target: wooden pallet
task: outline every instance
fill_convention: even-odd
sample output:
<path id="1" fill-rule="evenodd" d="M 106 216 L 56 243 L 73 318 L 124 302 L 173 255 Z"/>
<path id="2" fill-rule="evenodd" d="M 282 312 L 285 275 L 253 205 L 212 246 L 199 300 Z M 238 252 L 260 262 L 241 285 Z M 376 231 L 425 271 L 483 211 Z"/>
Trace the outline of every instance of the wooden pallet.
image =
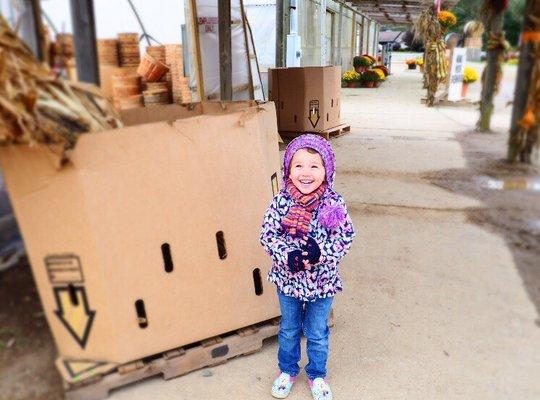
<path id="1" fill-rule="evenodd" d="M 262 348 L 263 340 L 277 335 L 279 328 L 279 317 L 274 319 L 238 330 L 236 332 L 208 339 L 191 346 L 184 347 L 156 355 L 156 356 L 115 367 L 112 371 L 98 374 L 87 380 L 75 383 L 64 383 L 67 400 L 98 400 L 105 399 L 111 390 L 157 375 L 162 375 L 165 380 L 174 378 L 202 368 L 224 363 L 232 358 L 257 352 Z"/>
<path id="2" fill-rule="evenodd" d="M 292 139 L 306 133 L 310 133 L 319 135 L 323 137 L 328 140 L 336 138 L 350 132 L 351 126 L 346 124 L 342 124 L 335 127 L 319 131 L 315 131 L 309 132 L 310 131 L 303 132 L 281 131 L 279 133 L 283 139 Z"/>
<path id="3" fill-rule="evenodd" d="M 73 380 L 69 383 L 64 380 L 66 400 L 101 400 L 107 398 L 110 391 L 145 379 L 157 375 L 162 375 L 165 380 L 174 378 L 202 368 L 222 364 L 235 357 L 251 354 L 259 351 L 262 347 L 263 340 L 278 335 L 280 316 L 242 329 L 196 343 L 123 365 L 100 363 L 85 368 L 84 361 L 77 362 L 78 368 L 82 371 L 81 380 Z M 58 359 L 57 366 L 62 365 L 61 374 L 65 377 L 66 360 Z M 328 321 L 328 327 L 334 327 L 334 314 L 332 309 Z"/>

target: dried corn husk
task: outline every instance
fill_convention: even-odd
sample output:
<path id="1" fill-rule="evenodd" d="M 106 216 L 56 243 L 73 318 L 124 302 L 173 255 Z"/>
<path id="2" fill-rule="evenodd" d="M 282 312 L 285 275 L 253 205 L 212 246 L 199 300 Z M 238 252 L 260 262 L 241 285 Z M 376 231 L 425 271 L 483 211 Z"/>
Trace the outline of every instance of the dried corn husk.
<path id="1" fill-rule="evenodd" d="M 118 116 L 108 101 L 97 90 L 85 85 L 70 83 L 55 76 L 46 65 L 40 63 L 25 44 L 14 32 L 4 18 L 0 16 L 0 144 L 17 143 L 31 144 L 38 141 L 47 144 L 60 158 L 62 163 L 68 161 L 69 150 L 74 147 L 80 134 L 87 132 L 104 130 L 122 126 Z"/>
<path id="2" fill-rule="evenodd" d="M 415 38 L 419 38 L 423 41 L 426 50 L 425 57 L 424 76 L 427 89 L 427 100 L 426 105 L 433 106 L 438 85 L 447 75 L 447 70 L 444 58 L 445 49 L 446 47 L 443 38 L 443 31 L 437 17 L 433 2 L 428 1 L 423 3 L 426 7 L 421 13 L 415 24 L 414 29 Z"/>

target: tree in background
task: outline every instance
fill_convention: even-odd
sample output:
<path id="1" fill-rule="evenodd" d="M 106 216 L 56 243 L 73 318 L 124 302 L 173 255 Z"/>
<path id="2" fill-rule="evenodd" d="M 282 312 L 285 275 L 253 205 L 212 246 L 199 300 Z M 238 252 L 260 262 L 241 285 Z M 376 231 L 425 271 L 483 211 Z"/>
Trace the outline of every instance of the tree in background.
<path id="1" fill-rule="evenodd" d="M 519 44 L 519 37 L 523 27 L 523 17 L 525 10 L 525 0 L 510 0 L 508 9 L 505 14 L 504 21 L 504 30 L 506 34 L 507 39 L 513 47 L 517 47 Z"/>
<path id="2" fill-rule="evenodd" d="M 508 161 L 513 162 L 531 163 L 531 158 L 534 148 L 539 148 L 540 144 L 539 136 L 540 120 L 540 2 L 536 0 L 527 0 L 526 9 L 524 13 L 524 25 L 520 54 L 518 77 L 516 84 L 508 150 Z"/>
<path id="3" fill-rule="evenodd" d="M 410 51 L 419 52 L 423 52 L 424 50 L 424 46 L 421 40 L 415 39 L 414 34 L 410 29 L 403 34 L 403 43 L 407 45 L 408 46 Z"/>
<path id="4" fill-rule="evenodd" d="M 502 78 L 502 64 L 504 61 L 504 52 L 507 45 L 505 38 L 503 27 L 503 18 L 505 10 L 507 6 L 507 0 L 483 0 L 479 11 L 479 15 L 486 29 L 487 41 L 485 41 L 487 50 L 487 64 L 484 70 L 482 78 L 482 87 L 480 107 L 480 117 L 475 127 L 478 132 L 489 132 L 492 113 L 494 108 L 493 99 L 498 90 L 499 84 Z"/>

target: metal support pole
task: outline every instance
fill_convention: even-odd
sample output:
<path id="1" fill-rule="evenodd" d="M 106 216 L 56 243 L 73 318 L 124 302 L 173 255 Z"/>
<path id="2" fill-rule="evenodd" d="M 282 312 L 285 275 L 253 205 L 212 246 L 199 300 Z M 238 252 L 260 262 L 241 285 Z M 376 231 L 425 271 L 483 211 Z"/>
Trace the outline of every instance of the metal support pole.
<path id="1" fill-rule="evenodd" d="M 276 38 L 275 61 L 275 68 L 282 67 L 284 64 L 283 58 L 284 50 L 284 36 L 283 32 L 284 24 L 284 4 L 283 0 L 276 0 Z"/>
<path id="2" fill-rule="evenodd" d="M 37 58 L 41 61 L 43 61 L 46 53 L 44 31 L 43 29 L 41 13 L 41 8 L 38 0 L 24 0 L 24 9 L 21 22 L 21 36 Z"/>
<path id="3" fill-rule="evenodd" d="M 93 83 L 99 85 L 100 82 L 97 58 L 96 40 L 93 0 L 70 0 L 72 20 L 77 71 L 78 81 Z"/>
<path id="4" fill-rule="evenodd" d="M 373 36 L 373 40 L 372 45 L 373 43 L 373 48 L 374 56 L 376 56 L 377 52 L 377 48 L 376 44 L 377 38 L 377 32 L 378 26 L 377 28 L 377 24 L 375 21 Z"/>
<path id="5" fill-rule="evenodd" d="M 298 34 L 298 28 L 299 0 L 289 0 L 290 7 L 289 8 L 290 32 L 287 36 L 286 53 L 286 67 L 299 67 L 301 62 L 301 38 Z"/>
<path id="6" fill-rule="evenodd" d="M 221 100 L 226 101 L 231 101 L 233 93 L 232 86 L 232 70 L 231 47 L 231 0 L 218 0 L 218 10 L 219 50 L 220 68 Z"/>
<path id="7" fill-rule="evenodd" d="M 319 13 L 320 21 L 320 41 L 321 45 L 320 60 L 320 65 L 323 66 L 327 65 L 326 60 L 327 50 L 328 50 L 326 34 L 326 0 L 320 0 L 320 15 Z"/>
<path id="8" fill-rule="evenodd" d="M 367 22 L 367 28 L 366 49 L 366 54 L 370 54 L 370 42 L 369 44 L 370 38 L 371 24 L 371 20 L 368 19 Z"/>
<path id="9" fill-rule="evenodd" d="M 291 10 L 290 12 L 291 5 L 290 0 L 276 0 L 276 56 L 275 67 L 284 67 L 286 64 L 286 58 L 287 50 L 286 45 L 287 37 L 290 33 L 291 20 L 290 17 Z"/>

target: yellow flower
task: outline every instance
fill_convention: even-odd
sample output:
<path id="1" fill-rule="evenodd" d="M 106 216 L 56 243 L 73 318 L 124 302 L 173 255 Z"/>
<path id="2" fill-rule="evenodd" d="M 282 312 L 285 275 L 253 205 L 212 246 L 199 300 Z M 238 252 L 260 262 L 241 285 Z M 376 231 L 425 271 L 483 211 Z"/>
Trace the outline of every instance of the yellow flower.
<path id="1" fill-rule="evenodd" d="M 479 75 L 477 71 L 473 68 L 467 65 L 464 69 L 463 78 L 463 82 L 466 83 L 472 83 L 478 80 L 479 79 Z"/>
<path id="2" fill-rule="evenodd" d="M 385 80 L 385 76 L 384 72 L 380 69 L 378 68 L 374 68 L 373 71 L 375 71 L 379 77 L 380 82 Z"/>
<path id="3" fill-rule="evenodd" d="M 346 82 L 350 82 L 359 81 L 361 76 L 357 72 L 353 70 L 349 70 L 342 74 L 342 80 Z"/>
<path id="4" fill-rule="evenodd" d="M 421 66 L 424 65 L 424 61 L 423 58 L 417 58 L 415 61 L 417 65 Z"/>

